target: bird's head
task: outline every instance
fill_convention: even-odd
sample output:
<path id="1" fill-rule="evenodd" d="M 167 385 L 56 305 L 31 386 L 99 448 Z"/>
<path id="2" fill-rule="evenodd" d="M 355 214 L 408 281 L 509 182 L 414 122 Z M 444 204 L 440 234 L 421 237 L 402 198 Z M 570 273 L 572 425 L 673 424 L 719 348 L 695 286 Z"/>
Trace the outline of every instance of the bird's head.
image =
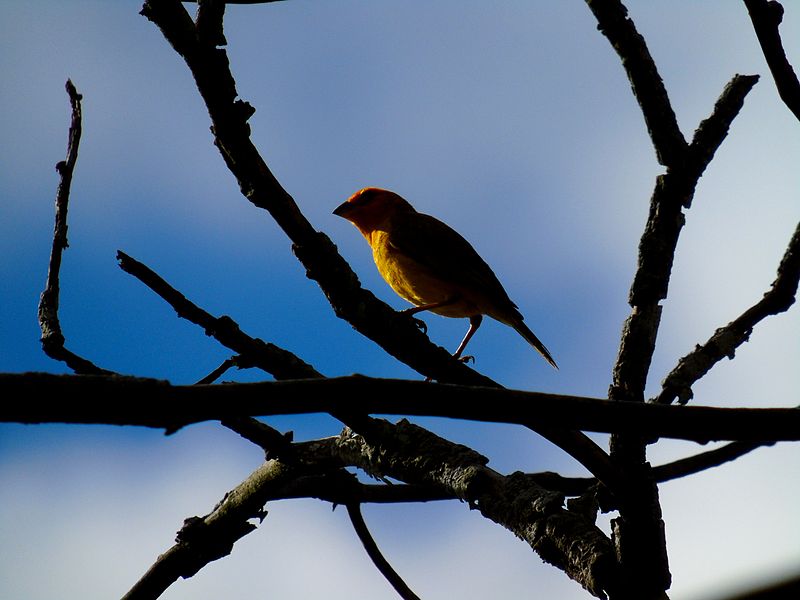
<path id="1" fill-rule="evenodd" d="M 369 187 L 358 191 L 333 211 L 334 214 L 350 221 L 366 236 L 377 229 L 381 228 L 391 217 L 400 212 L 414 212 L 414 208 L 409 203 L 396 193 L 375 187 Z"/>

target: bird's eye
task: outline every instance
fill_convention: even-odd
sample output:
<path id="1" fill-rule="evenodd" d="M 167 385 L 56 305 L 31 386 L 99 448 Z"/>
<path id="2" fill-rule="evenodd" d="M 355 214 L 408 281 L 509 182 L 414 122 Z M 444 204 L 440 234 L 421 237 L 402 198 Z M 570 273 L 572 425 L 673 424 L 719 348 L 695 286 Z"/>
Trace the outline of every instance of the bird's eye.
<path id="1" fill-rule="evenodd" d="M 375 194 L 373 190 L 366 190 L 359 195 L 357 202 L 357 205 L 364 206 L 372 202 L 375 198 Z"/>

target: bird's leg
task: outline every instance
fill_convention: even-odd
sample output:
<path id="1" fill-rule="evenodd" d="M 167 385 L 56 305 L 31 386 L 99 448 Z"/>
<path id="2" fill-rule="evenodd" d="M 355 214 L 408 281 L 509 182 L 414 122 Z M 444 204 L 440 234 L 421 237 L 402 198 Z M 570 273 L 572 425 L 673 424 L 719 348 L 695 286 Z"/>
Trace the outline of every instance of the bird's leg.
<path id="1" fill-rule="evenodd" d="M 469 317 L 470 326 L 465 336 L 461 342 L 453 356 L 455 358 L 466 362 L 471 359 L 475 358 L 468 356 L 462 358 L 461 355 L 469 341 L 481 324 L 483 317 L 480 313 Z"/>
<path id="2" fill-rule="evenodd" d="M 409 308 L 401 311 L 404 314 L 411 316 L 416 326 L 425 333 L 427 332 L 427 327 L 424 321 L 413 317 L 414 314 L 427 310 L 431 310 L 443 306 L 450 304 L 456 301 L 456 298 L 449 298 L 439 302 L 425 304 Z"/>

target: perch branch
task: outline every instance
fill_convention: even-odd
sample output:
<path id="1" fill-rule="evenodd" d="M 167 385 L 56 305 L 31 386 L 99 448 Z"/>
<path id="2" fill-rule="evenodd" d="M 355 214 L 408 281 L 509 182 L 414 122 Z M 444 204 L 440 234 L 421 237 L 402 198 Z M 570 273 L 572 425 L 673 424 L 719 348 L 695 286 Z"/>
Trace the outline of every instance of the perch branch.
<path id="1" fill-rule="evenodd" d="M 216 318 L 194 304 L 149 268 L 120 251 L 118 257 L 122 268 L 139 279 L 172 306 L 178 315 L 204 328 L 207 334 L 215 337 L 219 342 L 240 354 L 239 360 L 249 365 L 257 366 L 274 375 L 276 379 L 289 379 L 322 378 L 320 374 L 293 354 L 245 334 L 233 320 L 227 316 Z M 559 429 L 557 425 L 546 428 L 533 419 L 524 424 L 564 450 L 612 489 L 617 476 L 606 453 L 583 433 Z M 338 413 L 333 415 L 358 431 L 369 426 L 369 421 L 364 419 L 357 423 L 354 413 Z"/>
<path id="2" fill-rule="evenodd" d="M 252 204 L 269 212 L 291 241 L 294 253 L 306 269 L 307 276 L 319 284 L 337 316 L 346 320 L 361 333 L 378 344 L 387 352 L 424 375 L 436 380 L 478 385 L 496 385 L 491 379 L 479 374 L 451 356 L 448 351 L 430 342 L 426 335 L 419 330 L 409 316 L 395 311 L 362 287 L 355 274 L 326 235 L 314 230 L 293 199 L 274 176 L 251 141 L 248 121 L 255 108 L 238 98 L 235 81 L 230 71 L 226 52 L 197 34 L 197 28 L 186 11 L 177 0 L 149 0 L 144 3 L 141 13 L 156 25 L 178 54 L 184 59 L 192 74 L 210 115 L 215 143 L 228 167 L 238 181 L 242 193 Z"/>

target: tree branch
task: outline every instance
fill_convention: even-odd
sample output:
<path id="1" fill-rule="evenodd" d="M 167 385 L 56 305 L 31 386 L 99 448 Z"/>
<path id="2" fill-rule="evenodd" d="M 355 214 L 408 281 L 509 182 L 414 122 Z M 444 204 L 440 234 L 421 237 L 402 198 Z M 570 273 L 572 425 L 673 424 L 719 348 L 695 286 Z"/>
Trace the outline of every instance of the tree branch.
<path id="1" fill-rule="evenodd" d="M 749 339 L 755 325 L 765 318 L 788 310 L 795 300 L 800 280 L 800 224 L 798 224 L 779 265 L 776 278 L 762 299 L 724 327 L 718 328 L 708 341 L 680 359 L 677 365 L 667 376 L 662 383 L 662 391 L 652 402 L 668 404 L 677 399 L 680 404 L 685 404 L 693 397 L 692 385 L 701 378 L 715 365 L 725 357 L 732 359 L 737 348 Z"/>
<path id="2" fill-rule="evenodd" d="M 346 506 L 347 512 L 356 533 L 370 558 L 375 566 L 404 600 L 420 600 L 418 596 L 413 592 L 382 554 L 368 528 L 361 512 L 359 503 L 348 503 Z"/>
<path id="3" fill-rule="evenodd" d="M 779 26 L 782 21 L 784 9 L 778 1 L 756 0 L 744 0 L 757 37 L 781 98 L 798 120 L 800 120 L 800 82 L 785 54 L 779 31 Z"/>
<path id="4" fill-rule="evenodd" d="M 598 28 L 607 38 L 620 57 L 635 96 L 641 108 L 659 163 L 669 168 L 681 165 L 688 145 L 678 126 L 677 119 L 662 80 L 644 39 L 638 32 L 632 20 L 628 18 L 627 8 L 617 0 L 585 0 L 598 22 Z"/>
<path id="5" fill-rule="evenodd" d="M 70 99 L 71 109 L 71 123 L 69 129 L 67 158 L 55 165 L 60 177 L 55 203 L 55 222 L 52 247 L 45 290 L 41 294 L 38 309 L 38 319 L 42 334 L 41 341 L 45 354 L 54 359 L 63 362 L 77 374 L 110 375 L 111 371 L 100 368 L 88 360 L 65 348 L 65 338 L 62 332 L 58 315 L 59 305 L 59 277 L 63 251 L 68 247 L 67 232 L 67 217 L 70 189 L 74 170 L 77 160 L 82 128 L 82 114 L 81 105 L 82 95 L 78 93 L 73 83 L 67 79 L 66 89 Z"/>
<path id="6" fill-rule="evenodd" d="M 764 442 L 800 440 L 800 408 L 727 408 L 610 402 L 602 399 L 404 380 L 367 378 L 363 376 L 201 386 L 172 385 L 165 381 L 144 378 L 79 376 L 29 373 L 25 374 L 0 374 L 0 394 L 8 400 L 0 406 L 0 422 L 35 423 L 89 423 L 143 426 L 161 428 L 240 416 L 266 416 L 346 411 L 361 414 L 386 414 L 431 416 L 525 425 L 535 421 L 540 428 L 553 427 L 601 432 L 631 432 L 701 442 L 731 440 Z M 97 400 L 115 397 L 113 406 Z"/>
<path id="7" fill-rule="evenodd" d="M 320 378 L 324 376 L 294 354 L 275 345 L 250 336 L 242 332 L 237 323 L 227 316 L 215 317 L 193 303 L 148 267 L 121 251 L 117 251 L 117 257 L 120 268 L 138 279 L 172 306 L 178 316 L 202 327 L 207 335 L 215 338 L 222 344 L 243 356 L 246 362 L 271 374 L 277 379 L 287 379 Z"/>
<path id="8" fill-rule="evenodd" d="M 228 555 L 236 541 L 257 528 L 250 521 L 254 519 L 262 520 L 266 515 L 263 506 L 273 493 L 295 476 L 295 470 L 280 462 L 273 460 L 266 462 L 237 487 L 226 495 L 214 510 L 206 516 L 187 519 L 177 535 L 176 544 L 160 556 L 137 583 L 123 596 L 123 600 L 148 600 L 157 598 L 179 577 L 187 578 L 192 576 L 208 563 Z"/>

